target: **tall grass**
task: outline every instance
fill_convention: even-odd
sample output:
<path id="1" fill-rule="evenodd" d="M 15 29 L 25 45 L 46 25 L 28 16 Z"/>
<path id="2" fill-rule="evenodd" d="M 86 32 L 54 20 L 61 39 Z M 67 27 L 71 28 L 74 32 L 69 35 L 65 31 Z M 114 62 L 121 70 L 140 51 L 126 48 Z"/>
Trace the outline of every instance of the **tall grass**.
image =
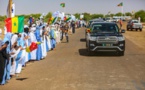
<path id="1" fill-rule="evenodd" d="M 0 27 L 2 30 L 2 35 L 0 37 L 2 40 L 4 36 L 4 23 L 5 25 L 4 21 L 0 21 Z"/>
<path id="2" fill-rule="evenodd" d="M 3 29 L 4 27 L 5 22 L 4 24 L 4 22 L 0 21 L 0 28 Z"/>

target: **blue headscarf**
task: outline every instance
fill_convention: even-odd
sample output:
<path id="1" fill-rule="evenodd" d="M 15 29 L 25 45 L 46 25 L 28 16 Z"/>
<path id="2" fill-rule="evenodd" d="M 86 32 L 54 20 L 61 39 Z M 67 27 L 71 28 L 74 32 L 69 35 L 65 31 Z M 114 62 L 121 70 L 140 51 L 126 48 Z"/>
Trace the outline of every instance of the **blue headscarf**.
<path id="1" fill-rule="evenodd" d="M 24 38 L 21 33 L 21 37 L 18 37 L 17 44 L 19 46 L 20 46 L 24 47 L 25 45 Z"/>
<path id="2" fill-rule="evenodd" d="M 2 45 L 6 43 L 8 40 L 9 42 L 9 43 L 7 47 L 7 53 L 9 53 L 10 52 L 11 44 L 10 45 L 11 41 L 12 33 L 8 32 L 8 34 L 7 32 L 3 40 Z"/>
<path id="3" fill-rule="evenodd" d="M 36 27 L 35 35 L 38 42 L 41 42 L 40 32 L 40 28 L 41 27 L 37 26 Z"/>

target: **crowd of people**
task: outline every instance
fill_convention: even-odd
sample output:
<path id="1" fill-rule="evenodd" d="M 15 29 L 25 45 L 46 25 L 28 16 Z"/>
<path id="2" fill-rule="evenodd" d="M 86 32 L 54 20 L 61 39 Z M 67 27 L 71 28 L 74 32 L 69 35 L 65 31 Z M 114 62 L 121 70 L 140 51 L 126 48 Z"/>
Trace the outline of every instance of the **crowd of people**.
<path id="1" fill-rule="evenodd" d="M 41 23 L 37 21 L 36 23 L 33 23 L 29 25 L 24 25 L 24 32 L 22 33 L 13 33 L 7 32 L 4 37 L 4 39 L 0 41 L 0 85 L 4 85 L 5 84 L 13 77 L 18 77 L 22 70 L 29 62 L 42 60 L 42 59 L 46 58 L 47 55 L 49 51 L 54 50 L 57 44 L 58 44 L 63 40 L 64 42 L 63 37 L 65 36 L 67 44 L 69 41 L 69 36 L 68 34 L 69 30 L 73 33 L 75 33 L 76 22 L 73 21 L 69 22 L 60 22 L 62 23 L 57 22 L 54 24 L 49 25 L 49 23 Z M 34 50 L 30 52 L 27 51 L 27 47 L 28 47 L 33 43 L 37 43 L 37 48 Z"/>

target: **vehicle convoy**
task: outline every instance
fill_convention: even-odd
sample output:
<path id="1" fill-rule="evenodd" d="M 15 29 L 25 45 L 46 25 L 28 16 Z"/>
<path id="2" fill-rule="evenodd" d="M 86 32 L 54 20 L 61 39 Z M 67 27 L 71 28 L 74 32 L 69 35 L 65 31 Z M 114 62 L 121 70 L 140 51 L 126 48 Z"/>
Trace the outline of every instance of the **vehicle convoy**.
<path id="1" fill-rule="evenodd" d="M 89 55 L 93 52 L 117 52 L 117 54 L 123 56 L 125 51 L 125 39 L 123 35 L 121 34 L 126 32 L 124 31 L 126 30 L 121 30 L 121 32 L 117 24 L 112 22 L 95 22 L 91 28 L 91 30 L 87 33 L 86 40 L 86 45 L 87 51 Z"/>
<path id="2" fill-rule="evenodd" d="M 142 23 L 141 23 L 137 20 L 133 19 L 135 20 L 130 20 L 127 25 L 126 28 L 127 26 L 127 30 L 131 30 L 131 32 L 134 28 L 136 31 L 138 30 L 142 31 L 143 25 L 142 27 Z"/>

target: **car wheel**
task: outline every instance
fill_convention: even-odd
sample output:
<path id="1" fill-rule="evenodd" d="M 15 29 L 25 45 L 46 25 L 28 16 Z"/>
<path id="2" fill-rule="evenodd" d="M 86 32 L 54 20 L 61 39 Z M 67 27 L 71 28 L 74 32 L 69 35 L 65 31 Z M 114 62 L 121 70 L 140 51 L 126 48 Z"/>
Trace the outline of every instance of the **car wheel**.
<path id="1" fill-rule="evenodd" d="M 141 31 L 142 31 L 141 27 L 140 30 Z"/>
<path id="2" fill-rule="evenodd" d="M 137 28 L 136 31 L 138 30 Z"/>
<path id="3" fill-rule="evenodd" d="M 118 52 L 119 57 L 120 56 L 124 56 L 124 51 L 120 51 L 122 52 Z"/>
<path id="4" fill-rule="evenodd" d="M 87 56 L 92 56 L 92 52 L 89 50 L 87 50 Z"/>
<path id="5" fill-rule="evenodd" d="M 129 26 L 127 26 L 127 32 L 129 30 Z"/>
<path id="6" fill-rule="evenodd" d="M 90 48 L 88 44 L 87 47 L 87 56 L 92 56 L 92 51 L 90 51 Z"/>
<path id="7" fill-rule="evenodd" d="M 87 42 L 86 43 L 86 47 L 88 47 Z"/>
<path id="8" fill-rule="evenodd" d="M 87 33 L 85 31 L 85 40 L 87 37 Z"/>

